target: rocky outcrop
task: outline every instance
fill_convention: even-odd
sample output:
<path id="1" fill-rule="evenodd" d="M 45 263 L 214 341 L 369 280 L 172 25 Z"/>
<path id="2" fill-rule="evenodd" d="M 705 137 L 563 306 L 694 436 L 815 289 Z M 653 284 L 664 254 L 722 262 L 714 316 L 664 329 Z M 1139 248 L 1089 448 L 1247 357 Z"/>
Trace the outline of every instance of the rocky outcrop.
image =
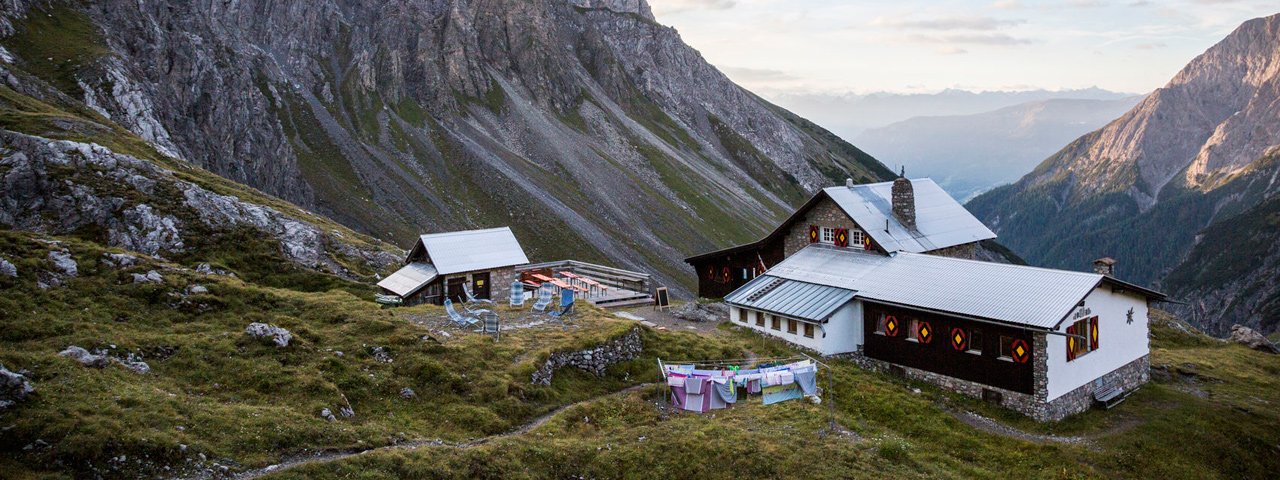
<path id="1" fill-rule="evenodd" d="M 0 184 L 0 225 L 54 234 L 68 234 L 92 225 L 105 230 L 106 244 L 150 255 L 184 253 L 192 242 L 189 237 L 247 227 L 276 240 L 285 257 L 303 266 L 351 276 L 337 259 L 343 256 L 379 269 L 397 263 L 398 255 L 388 251 L 358 248 L 348 243 L 336 232 L 327 232 L 310 223 L 272 208 L 214 192 L 183 179 L 151 162 L 115 152 L 100 145 L 48 139 L 0 130 Z M 76 265 L 67 253 L 51 252 L 48 256 L 63 276 L 74 276 Z M 121 266 L 128 261 L 122 257 L 109 257 L 108 262 Z"/>
<path id="2" fill-rule="evenodd" d="M 84 366 L 94 368 L 104 368 L 110 364 L 110 357 L 104 354 L 94 354 L 81 347 L 72 345 L 57 354 L 60 356 L 69 358 L 76 361 Z"/>
<path id="3" fill-rule="evenodd" d="M 671 311 L 671 315 L 676 318 L 696 322 L 709 322 L 714 323 L 729 319 L 729 309 L 727 305 L 723 303 L 710 303 L 688 302 L 683 305 Z"/>
<path id="4" fill-rule="evenodd" d="M 1244 345 L 1252 349 L 1272 354 L 1280 354 L 1280 349 L 1260 333 L 1248 327 L 1240 325 L 1235 325 L 1231 327 L 1230 341 Z"/>
<path id="5" fill-rule="evenodd" d="M 14 278 L 18 276 L 18 271 L 16 266 L 12 263 L 6 259 L 0 257 L 0 277 L 5 277 Z"/>
<path id="6" fill-rule="evenodd" d="M 267 324 L 254 322 L 248 325 L 245 330 L 245 334 L 253 338 L 262 339 L 269 339 L 278 347 L 284 347 L 288 346 L 293 337 L 290 331 L 283 328 Z"/>
<path id="7" fill-rule="evenodd" d="M 532 374 L 531 383 L 537 385 L 550 385 L 556 370 L 567 367 L 575 367 L 592 373 L 597 376 L 602 376 L 608 367 L 618 363 L 634 359 L 643 349 L 643 342 L 640 336 L 640 328 L 633 328 L 623 335 L 599 346 L 578 351 L 552 353 L 546 361 Z"/>
<path id="8" fill-rule="evenodd" d="M 35 391 L 34 387 L 24 374 L 10 371 L 2 365 L 0 365 L 0 411 L 3 411 L 24 400 Z"/>

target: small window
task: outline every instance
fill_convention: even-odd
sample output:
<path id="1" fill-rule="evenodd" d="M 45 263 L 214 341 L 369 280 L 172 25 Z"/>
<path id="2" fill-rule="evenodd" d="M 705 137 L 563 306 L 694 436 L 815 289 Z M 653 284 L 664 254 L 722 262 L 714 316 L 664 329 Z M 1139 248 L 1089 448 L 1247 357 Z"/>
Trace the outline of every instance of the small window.
<path id="1" fill-rule="evenodd" d="M 864 237 L 864 233 L 859 229 L 855 228 L 850 230 L 850 245 L 856 248 L 864 248 L 865 242 Z"/>
<path id="2" fill-rule="evenodd" d="M 834 244 L 835 228 L 823 227 L 821 229 L 821 235 L 820 239 L 821 243 L 830 244 Z"/>
<path id="3" fill-rule="evenodd" d="M 771 315 L 771 328 L 774 330 L 781 330 L 781 320 L 779 317 Z"/>
<path id="4" fill-rule="evenodd" d="M 804 336 L 808 338 L 814 338 L 814 325 L 810 323 L 804 323 Z"/>
<path id="5" fill-rule="evenodd" d="M 970 335 L 970 340 L 967 351 L 965 352 L 973 354 L 980 355 L 983 353 L 983 338 L 981 330 L 973 329 Z"/>
<path id="6" fill-rule="evenodd" d="M 887 315 L 882 313 L 881 313 L 876 323 L 874 333 L 881 335 L 886 335 L 886 323 Z"/>
<path id="7" fill-rule="evenodd" d="M 907 333 L 907 341 L 918 342 L 919 340 L 918 336 L 919 328 L 919 319 L 911 319 L 909 323 L 909 329 Z"/>
<path id="8" fill-rule="evenodd" d="M 999 359 L 1006 360 L 1013 361 L 1013 346 L 1014 338 L 1012 337 L 1001 335 L 1000 338 L 1000 342 Z"/>
<path id="9" fill-rule="evenodd" d="M 797 333 L 797 321 L 792 319 L 787 319 L 787 332 L 793 334 Z"/>
<path id="10" fill-rule="evenodd" d="M 756 318 L 756 326 L 763 327 L 765 323 L 764 320 L 764 314 L 761 312 L 755 312 Z"/>
<path id="11" fill-rule="evenodd" d="M 751 278 L 750 275 L 750 269 L 744 268 L 742 270 L 742 278 L 743 280 L 747 280 Z"/>
<path id="12" fill-rule="evenodd" d="M 738 321 L 741 323 L 747 323 L 747 311 L 744 309 L 739 309 L 738 312 Z"/>

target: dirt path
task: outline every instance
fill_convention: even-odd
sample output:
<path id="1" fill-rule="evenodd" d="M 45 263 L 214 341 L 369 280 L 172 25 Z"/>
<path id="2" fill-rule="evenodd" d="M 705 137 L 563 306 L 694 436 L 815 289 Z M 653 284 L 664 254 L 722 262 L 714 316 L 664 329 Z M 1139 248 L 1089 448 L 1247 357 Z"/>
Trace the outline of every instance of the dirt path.
<path id="1" fill-rule="evenodd" d="M 1091 438 L 1082 436 L 1063 436 L 1026 432 L 998 422 L 990 418 L 968 411 L 955 411 L 947 409 L 947 412 L 960 421 L 970 426 L 992 434 L 1038 443 L 1059 443 L 1077 445 L 1091 445 Z"/>
<path id="2" fill-rule="evenodd" d="M 543 425 L 559 414 L 573 407 L 607 398 L 623 396 L 659 384 L 654 382 L 629 387 L 623 390 L 565 405 L 538 417 L 513 430 L 460 443 L 453 443 L 435 439 L 430 440 L 424 439 L 410 441 L 392 445 L 361 450 L 318 452 L 314 454 L 290 457 L 277 464 L 238 473 L 231 478 L 238 480 L 249 480 L 292 469 L 300 466 L 332 462 L 374 452 L 401 450 L 415 450 L 420 447 L 440 447 L 465 449 L 489 443 L 495 440 L 523 435 Z"/>

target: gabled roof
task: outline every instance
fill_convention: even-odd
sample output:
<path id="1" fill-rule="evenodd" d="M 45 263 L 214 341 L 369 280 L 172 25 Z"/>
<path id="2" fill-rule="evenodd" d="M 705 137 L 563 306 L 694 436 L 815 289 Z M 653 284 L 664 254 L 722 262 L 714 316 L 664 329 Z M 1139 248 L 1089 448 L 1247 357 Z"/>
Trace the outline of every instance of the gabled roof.
<path id="1" fill-rule="evenodd" d="M 423 235 L 410 253 L 410 258 L 416 258 L 417 254 L 423 250 L 440 275 L 442 275 L 526 264 L 530 262 L 509 227 L 491 229 L 462 231 Z"/>
<path id="2" fill-rule="evenodd" d="M 817 321 L 823 321 L 854 297 L 854 292 L 845 289 L 793 280 L 763 274 L 732 293 L 725 299 L 728 303 L 795 318 Z"/>
<path id="3" fill-rule="evenodd" d="M 930 310 L 1040 329 L 1053 329 L 1092 291 L 1104 282 L 1131 289 L 1150 298 L 1161 299 L 1163 294 L 1130 285 L 1099 274 L 1067 271 L 902 252 L 889 256 L 858 250 L 811 244 L 766 272 L 766 276 L 827 286 L 852 291 L 856 298 Z M 737 296 L 736 290 L 726 301 Z"/>
<path id="4" fill-rule="evenodd" d="M 402 297 L 410 296 L 427 285 L 438 276 L 438 272 L 433 265 L 423 262 L 413 262 L 403 267 L 378 283 L 378 286 Z"/>
<path id="5" fill-rule="evenodd" d="M 917 226 L 913 229 L 906 227 L 892 213 L 891 194 L 893 182 L 848 186 L 828 187 L 818 192 L 767 236 L 756 242 L 688 257 L 686 263 L 754 247 L 782 235 L 811 208 L 824 198 L 830 198 L 877 243 L 888 252 L 905 251 L 919 253 L 977 241 L 996 238 L 994 233 L 929 178 L 911 180 L 914 194 Z"/>
<path id="6" fill-rule="evenodd" d="M 926 178 L 911 180 L 916 212 L 916 228 L 912 229 L 901 223 L 892 213 L 891 195 L 893 182 L 849 186 L 831 187 L 822 190 L 833 200 L 884 249 L 889 252 L 905 251 L 915 253 L 921 253 L 951 246 L 995 238 L 995 234 L 932 180 Z"/>

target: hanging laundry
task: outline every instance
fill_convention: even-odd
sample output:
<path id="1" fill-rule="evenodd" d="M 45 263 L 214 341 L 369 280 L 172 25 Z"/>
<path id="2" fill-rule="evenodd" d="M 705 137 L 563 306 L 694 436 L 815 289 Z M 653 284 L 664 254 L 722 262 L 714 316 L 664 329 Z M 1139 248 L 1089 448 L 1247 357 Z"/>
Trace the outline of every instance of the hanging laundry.
<path id="1" fill-rule="evenodd" d="M 707 410 L 707 400 L 704 390 L 705 384 L 708 380 L 704 377 L 688 377 L 685 382 L 685 404 L 681 407 L 686 410 L 698 412 L 703 412 Z"/>
<path id="2" fill-rule="evenodd" d="M 764 405 L 769 405 L 789 400 L 801 398 L 803 395 L 799 385 L 793 384 L 769 386 L 762 389 Z"/>
<path id="3" fill-rule="evenodd" d="M 817 373 L 816 368 L 810 368 L 807 370 L 797 371 L 793 372 L 795 376 L 796 382 L 800 387 L 805 396 L 813 396 L 817 394 L 817 389 L 816 385 Z"/>
<path id="4" fill-rule="evenodd" d="M 737 397 L 737 391 L 735 384 L 731 379 L 723 383 L 716 382 L 715 386 L 715 390 L 720 399 L 725 403 L 730 404 L 736 403 Z"/>

